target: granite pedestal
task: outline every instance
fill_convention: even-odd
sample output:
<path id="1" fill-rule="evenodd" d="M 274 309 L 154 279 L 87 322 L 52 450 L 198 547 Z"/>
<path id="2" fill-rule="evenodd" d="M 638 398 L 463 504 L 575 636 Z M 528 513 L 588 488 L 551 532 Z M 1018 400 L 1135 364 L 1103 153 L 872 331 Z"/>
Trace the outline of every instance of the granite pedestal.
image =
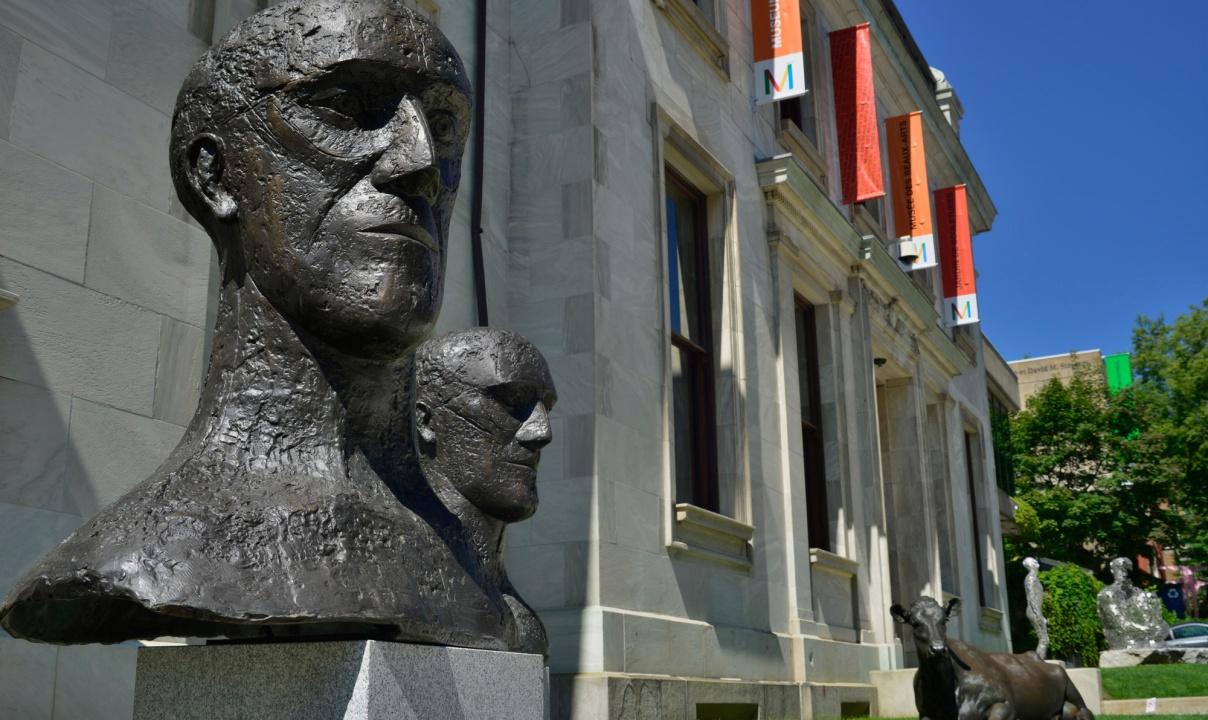
<path id="1" fill-rule="evenodd" d="M 1161 664 L 1208 664 L 1208 648 L 1189 648 L 1176 646 L 1138 649 L 1112 650 L 1100 652 L 1099 668 L 1133 667 L 1138 665 Z"/>
<path id="2" fill-rule="evenodd" d="M 338 642 L 211 645 L 143 648 L 138 657 L 134 720 L 214 720 L 254 718 L 258 720 L 438 720 L 496 720 L 540 720 L 544 717 L 545 675 L 542 656 L 375 641 L 342 641 Z"/>

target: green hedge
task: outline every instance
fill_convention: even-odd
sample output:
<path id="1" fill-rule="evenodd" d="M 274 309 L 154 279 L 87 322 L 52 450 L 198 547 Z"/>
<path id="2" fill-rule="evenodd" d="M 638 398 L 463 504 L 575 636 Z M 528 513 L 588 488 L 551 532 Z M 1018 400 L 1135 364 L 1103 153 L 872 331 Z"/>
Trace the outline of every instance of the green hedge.
<path id="1" fill-rule="evenodd" d="M 1093 667 L 1098 665 L 1099 653 L 1105 646 L 1097 610 L 1097 594 L 1103 587 L 1102 583 L 1076 565 L 1068 564 L 1039 573 L 1045 592 L 1043 607 L 1047 619 L 1050 638 L 1050 657 L 1073 661 L 1083 666 Z"/>

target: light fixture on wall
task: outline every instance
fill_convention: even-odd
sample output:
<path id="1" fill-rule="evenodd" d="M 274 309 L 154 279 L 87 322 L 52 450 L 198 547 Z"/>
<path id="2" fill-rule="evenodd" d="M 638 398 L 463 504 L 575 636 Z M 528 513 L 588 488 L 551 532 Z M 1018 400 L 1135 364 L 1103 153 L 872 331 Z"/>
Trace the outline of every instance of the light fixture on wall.
<path id="1" fill-rule="evenodd" d="M 887 358 L 883 357 L 875 357 L 873 360 L 874 365 L 878 368 L 884 367 L 888 362 Z"/>
<path id="2" fill-rule="evenodd" d="M 918 245 L 910 236 L 899 238 L 897 251 L 899 262 L 906 264 L 912 264 L 918 259 L 919 255 Z"/>

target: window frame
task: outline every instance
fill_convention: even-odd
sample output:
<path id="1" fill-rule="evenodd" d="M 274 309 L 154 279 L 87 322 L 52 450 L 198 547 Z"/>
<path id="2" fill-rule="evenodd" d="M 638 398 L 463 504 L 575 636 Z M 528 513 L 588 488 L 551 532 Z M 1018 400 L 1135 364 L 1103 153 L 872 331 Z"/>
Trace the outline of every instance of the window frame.
<path id="1" fill-rule="evenodd" d="M 807 383 L 810 400 L 810 408 L 800 408 L 800 426 L 802 444 L 808 540 L 811 548 L 832 552 L 822 410 L 820 402 L 821 388 L 817 328 L 816 307 L 799 293 L 794 293 L 794 328 L 797 335 L 797 383 Z M 803 349 L 807 356 L 804 360 L 801 356 Z"/>
<path id="2" fill-rule="evenodd" d="M 820 57 L 816 35 L 817 23 L 812 5 L 808 0 L 802 0 L 800 7 L 800 17 L 803 51 L 808 59 L 809 77 L 809 86 L 805 94 L 777 102 L 777 112 L 781 121 L 787 121 L 795 125 L 802 138 L 809 142 L 813 150 L 821 154 L 822 142 L 821 110 L 819 100 L 819 78 L 818 61 Z M 810 137 L 799 120 L 789 116 L 793 107 L 797 109 L 796 117 L 802 117 L 801 107 L 807 102 L 813 107 L 814 129 L 814 137 Z"/>
<path id="3" fill-rule="evenodd" d="M 696 308 L 699 337 L 694 340 L 674 331 L 671 324 L 666 327 L 672 353 L 679 352 L 685 372 L 689 374 L 692 394 L 689 421 L 692 498 L 681 498 L 678 479 L 681 468 L 672 467 L 676 503 L 686 503 L 714 512 L 720 512 L 720 494 L 716 442 L 717 423 L 712 316 L 712 286 L 707 209 L 707 195 L 689 181 L 670 164 L 664 164 L 664 183 L 693 198 L 694 234 L 694 266 L 696 290 Z M 673 457 L 680 438 L 674 436 L 677 423 L 673 419 L 671 426 Z M 669 255 L 665 288 L 670 292 L 671 263 L 674 259 Z M 665 192 L 665 203 L 669 215 L 672 199 L 669 192 Z M 667 246 L 671 247 L 670 217 L 668 217 Z M 684 358 L 691 358 L 691 363 L 684 362 Z M 671 413 L 676 412 L 673 402 Z"/>
<path id="4" fill-rule="evenodd" d="M 965 469 L 967 474 L 970 510 L 970 517 L 973 533 L 973 545 L 976 570 L 978 597 L 980 607 L 988 607 L 984 574 L 985 570 L 982 544 L 981 521 L 978 503 L 977 481 L 973 453 L 974 448 L 980 445 L 978 433 L 969 431 L 964 429 Z"/>
<path id="5" fill-rule="evenodd" d="M 719 0 L 714 0 L 714 9 L 712 18 L 697 4 L 696 0 L 652 0 L 653 4 L 663 12 L 673 26 L 686 38 L 693 49 L 698 52 L 706 62 L 726 80 L 730 80 L 729 53 L 729 44 L 726 38 L 724 3 Z"/>

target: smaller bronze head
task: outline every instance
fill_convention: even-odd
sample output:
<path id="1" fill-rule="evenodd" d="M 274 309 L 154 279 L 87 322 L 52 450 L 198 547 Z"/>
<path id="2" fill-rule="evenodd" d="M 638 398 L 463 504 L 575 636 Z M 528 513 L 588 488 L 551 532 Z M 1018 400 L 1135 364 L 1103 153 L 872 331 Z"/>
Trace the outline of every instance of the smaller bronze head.
<path id="1" fill-rule="evenodd" d="M 213 47 L 192 69 L 179 94 L 173 119 L 171 157 L 174 182 L 183 204 L 207 230 L 217 246 L 226 282 L 252 283 L 281 314 L 311 335 L 345 352 L 364 357 L 397 357 L 429 334 L 440 307 L 449 224 L 460 177 L 460 161 L 470 124 L 471 90 L 457 53 L 437 28 L 397 0 L 288 0 L 247 19 Z"/>
<path id="2" fill-rule="evenodd" d="M 426 342 L 417 349 L 415 421 L 417 451 L 424 476 L 439 492 L 442 485 L 452 488 L 488 516 L 508 523 L 529 518 L 537 509 L 536 473 L 541 451 L 552 439 L 549 413 L 557 398 L 549 368 L 537 348 L 515 333 L 487 328 L 477 328 L 444 335 Z"/>
<path id="3" fill-rule="evenodd" d="M 936 656 L 944 655 L 948 652 L 947 647 L 946 626 L 949 619 L 959 611 L 960 601 L 956 598 L 950 599 L 946 605 L 941 605 L 934 599 L 928 596 L 922 596 L 911 604 L 908 610 L 899 604 L 892 605 L 890 609 L 891 615 L 896 622 L 910 625 L 918 654 L 921 659 L 929 659 Z"/>

